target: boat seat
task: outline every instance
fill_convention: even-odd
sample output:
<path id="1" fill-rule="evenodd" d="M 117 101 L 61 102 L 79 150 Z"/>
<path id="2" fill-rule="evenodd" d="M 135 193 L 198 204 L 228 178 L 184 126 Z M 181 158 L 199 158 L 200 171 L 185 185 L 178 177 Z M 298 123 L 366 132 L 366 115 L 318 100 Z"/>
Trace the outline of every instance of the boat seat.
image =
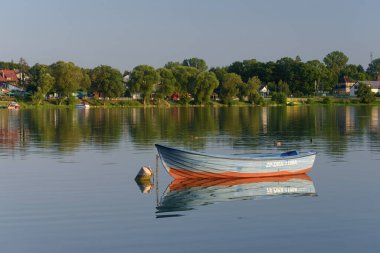
<path id="1" fill-rule="evenodd" d="M 298 151 L 294 150 L 290 151 L 282 153 L 281 152 L 281 157 L 294 156 L 299 155 Z"/>

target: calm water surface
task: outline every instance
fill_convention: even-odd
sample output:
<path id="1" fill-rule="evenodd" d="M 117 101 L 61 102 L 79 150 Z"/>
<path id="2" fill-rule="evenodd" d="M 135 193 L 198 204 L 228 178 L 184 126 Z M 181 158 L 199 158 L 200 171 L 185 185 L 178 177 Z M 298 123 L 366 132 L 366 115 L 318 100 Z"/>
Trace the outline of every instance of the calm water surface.
<path id="1" fill-rule="evenodd" d="M 243 252 L 380 252 L 380 107 L 358 107 L 288 107 L 266 108 L 213 108 L 42 110 L 0 111 L 0 252 L 61 252 Z M 160 165 L 158 193 L 152 185 L 138 186 L 133 179 L 142 165 L 156 166 L 154 142 L 190 149 L 221 154 L 269 152 L 288 149 L 316 150 L 318 154 L 313 170 L 305 178 L 273 179 L 245 183 L 185 182 L 188 186 L 172 181 Z M 314 188 L 314 194 L 294 194 L 300 185 Z M 276 140 L 283 142 L 281 147 L 273 146 Z"/>

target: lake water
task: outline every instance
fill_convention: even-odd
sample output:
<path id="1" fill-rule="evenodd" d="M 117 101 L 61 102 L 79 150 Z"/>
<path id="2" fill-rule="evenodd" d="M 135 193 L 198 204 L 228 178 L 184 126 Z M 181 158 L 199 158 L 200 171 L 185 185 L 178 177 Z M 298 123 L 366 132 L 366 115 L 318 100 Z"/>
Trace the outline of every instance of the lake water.
<path id="1" fill-rule="evenodd" d="M 312 106 L 308 107 L 235 108 L 108 109 L 72 110 L 64 109 L 40 110 L 0 111 L 0 252 L 12 253 L 29 252 L 49 253 L 88 252 L 326 252 L 380 252 L 380 107 L 362 107 Z M 141 166 L 149 165 L 155 168 L 156 160 L 155 143 L 220 154 L 257 153 L 294 149 L 307 150 L 311 149 L 318 152 L 315 164 L 308 176 L 282 180 L 270 179 L 246 183 L 188 182 L 189 188 L 171 180 L 160 163 L 158 179 L 158 193 L 152 185 L 138 186 L 134 179 Z M 303 187 L 309 187 L 313 194 L 294 194 L 301 181 Z M 273 145 L 277 141 L 283 142 L 281 147 Z"/>

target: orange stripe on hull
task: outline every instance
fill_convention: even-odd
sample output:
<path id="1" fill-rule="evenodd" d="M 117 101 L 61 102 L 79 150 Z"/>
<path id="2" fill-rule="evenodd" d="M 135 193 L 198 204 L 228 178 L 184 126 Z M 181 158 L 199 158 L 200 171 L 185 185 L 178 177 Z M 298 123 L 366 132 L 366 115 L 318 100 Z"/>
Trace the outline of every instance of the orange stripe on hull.
<path id="1" fill-rule="evenodd" d="M 179 191 L 194 187 L 198 187 L 225 186 L 232 186 L 236 185 L 257 183 L 270 182 L 286 182 L 290 180 L 299 179 L 307 181 L 312 181 L 310 177 L 306 174 L 299 174 L 295 175 L 286 176 L 266 177 L 262 177 L 240 178 L 195 178 L 177 179 L 173 180 L 169 186 L 170 191 Z"/>
<path id="2" fill-rule="evenodd" d="M 241 178 L 264 177 L 270 177 L 283 176 L 292 175 L 303 174 L 311 170 L 311 168 L 309 168 L 293 172 L 286 171 L 267 173 L 249 173 L 227 172 L 220 173 L 200 172 L 196 172 L 180 169 L 178 169 L 170 168 L 168 172 L 172 177 L 176 179 L 195 178 L 211 178 L 209 177 L 218 178 Z"/>

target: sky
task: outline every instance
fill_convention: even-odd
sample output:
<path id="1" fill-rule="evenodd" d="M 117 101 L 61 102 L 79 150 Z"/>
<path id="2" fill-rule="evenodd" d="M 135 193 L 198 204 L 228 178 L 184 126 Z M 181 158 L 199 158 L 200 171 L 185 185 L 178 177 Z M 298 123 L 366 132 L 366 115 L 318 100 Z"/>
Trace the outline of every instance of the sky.
<path id="1" fill-rule="evenodd" d="M 283 57 L 293 57 L 300 56 L 303 61 L 318 59 L 322 60 L 329 53 L 336 50 L 344 52 L 349 58 L 349 63 L 362 65 L 366 68 L 370 60 L 370 51 L 374 58 L 380 58 L 380 36 L 378 25 L 378 12 L 380 8 L 380 1 L 376 0 L 345 1 L 331 0 L 193 0 L 32 0 L 0 0 L 0 5 L 2 10 L 0 28 L 0 61 L 19 61 L 21 56 L 31 65 L 37 63 L 50 64 L 59 60 L 70 61 L 82 67 L 91 68 L 101 65 L 109 65 L 122 71 L 129 70 L 140 64 L 147 64 L 159 68 L 169 61 L 179 61 L 193 57 L 203 58 L 210 67 L 229 65 L 233 62 L 248 59 L 256 59 L 263 62 L 275 61 Z"/>

